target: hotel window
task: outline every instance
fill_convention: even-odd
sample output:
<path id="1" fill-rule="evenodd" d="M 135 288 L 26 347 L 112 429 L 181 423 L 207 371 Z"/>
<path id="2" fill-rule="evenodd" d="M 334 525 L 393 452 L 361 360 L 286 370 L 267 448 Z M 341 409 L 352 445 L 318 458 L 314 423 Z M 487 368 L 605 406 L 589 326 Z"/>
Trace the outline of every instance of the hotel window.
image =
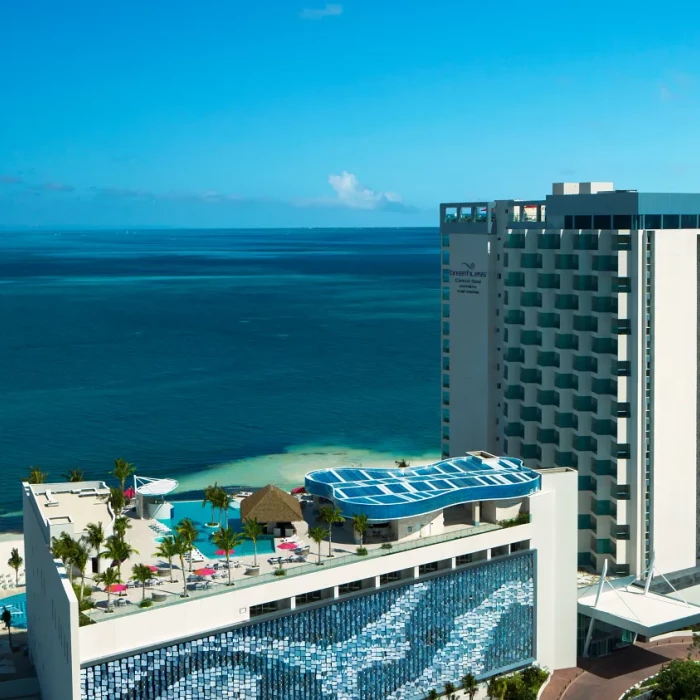
<path id="1" fill-rule="evenodd" d="M 443 283 L 449 283 L 450 279 L 450 273 L 449 269 L 443 269 L 442 272 L 442 279 Z"/>
<path id="2" fill-rule="evenodd" d="M 574 237 L 573 241 L 575 250 L 598 250 L 598 234 L 581 234 Z"/>
<path id="3" fill-rule="evenodd" d="M 525 233 L 512 233 L 507 235 L 504 245 L 505 248 L 516 249 L 521 249 L 525 248 Z"/>
<path id="4" fill-rule="evenodd" d="M 450 378 L 448 374 L 444 374 L 442 378 L 442 384 L 443 388 L 449 388 L 450 386 Z"/>
<path id="5" fill-rule="evenodd" d="M 450 243 L 450 236 L 447 234 L 442 236 L 442 246 L 445 247 L 449 247 Z"/>
<path id="6" fill-rule="evenodd" d="M 380 585 L 386 585 L 384 584 L 395 582 L 400 580 L 400 572 L 396 571 L 397 572 L 391 572 L 386 574 L 380 575 Z"/>
<path id="7" fill-rule="evenodd" d="M 662 229 L 662 215 L 654 215 L 648 214 L 644 216 L 644 228 L 649 229 Z"/>
<path id="8" fill-rule="evenodd" d="M 318 590 L 298 595 L 295 598 L 295 602 L 297 606 L 302 605 L 308 604 L 322 600 L 322 591 Z"/>
<path id="9" fill-rule="evenodd" d="M 442 433 L 442 439 L 445 440 L 449 440 L 450 438 L 450 431 L 448 426 L 443 426 Z"/>
<path id="10" fill-rule="evenodd" d="M 592 269 L 595 271 L 610 271 L 617 272 L 618 268 L 618 260 L 617 255 L 597 255 L 593 256 Z"/>
<path id="11" fill-rule="evenodd" d="M 448 406 L 450 405 L 450 392 L 443 392 L 442 395 L 442 401 L 443 405 Z"/>
<path id="12" fill-rule="evenodd" d="M 564 228 L 567 229 L 573 229 L 573 216 L 571 215 L 565 215 L 564 218 Z"/>
<path id="13" fill-rule="evenodd" d="M 561 238 L 560 234 L 556 233 L 547 233 L 539 236 L 537 240 L 538 245 L 538 249 L 546 250 L 550 250 L 559 249 L 561 242 Z"/>
<path id="14" fill-rule="evenodd" d="M 698 227 L 698 215 L 685 215 L 681 215 L 681 228 L 686 229 L 693 229 Z"/>
<path id="15" fill-rule="evenodd" d="M 443 335 L 449 335 L 450 333 L 450 323 L 444 320 L 442 328 Z"/>
<path id="16" fill-rule="evenodd" d="M 555 257 L 555 268 L 559 270 L 579 270 L 579 263 L 578 256 L 573 254 L 557 254 Z"/>
<path id="17" fill-rule="evenodd" d="M 450 371 L 450 358 L 448 357 L 443 357 L 442 360 L 442 369 L 446 371 Z"/>
<path id="18" fill-rule="evenodd" d="M 249 610 L 250 617 L 254 617 L 266 614 L 270 614 L 277 611 L 277 606 L 276 602 L 271 602 L 262 604 L 259 605 L 251 606 Z"/>
<path id="19" fill-rule="evenodd" d="M 419 575 L 422 575 L 438 571 L 438 562 L 431 562 L 419 566 Z"/>
<path id="20" fill-rule="evenodd" d="M 680 229 L 680 216 L 676 214 L 672 215 L 663 215 L 663 229 Z"/>
<path id="21" fill-rule="evenodd" d="M 611 228 L 611 215 L 594 215 L 593 222 L 593 229 L 604 229 L 606 230 Z"/>
<path id="22" fill-rule="evenodd" d="M 447 339 L 443 339 L 443 345 L 442 347 L 443 353 L 450 353 L 450 342 L 449 338 L 445 338 Z"/>
<path id="23" fill-rule="evenodd" d="M 449 409 L 443 409 L 442 414 L 442 416 L 443 422 L 448 423 L 450 422 L 450 413 Z"/>
<path id="24" fill-rule="evenodd" d="M 613 229 L 630 230 L 633 228 L 633 220 L 631 215 L 613 215 Z M 628 250 L 631 248 L 621 248 L 620 249 Z"/>
<path id="25" fill-rule="evenodd" d="M 465 555 L 460 555 L 456 557 L 456 565 L 459 566 L 468 564 L 472 563 L 473 555 L 471 554 L 463 554 Z"/>
<path id="26" fill-rule="evenodd" d="M 449 265 L 450 263 L 450 255 L 449 251 L 443 251 L 442 256 L 442 261 L 444 265 Z"/>
<path id="27" fill-rule="evenodd" d="M 592 215 L 574 215 L 574 229 L 592 229 Z"/>
<path id="28" fill-rule="evenodd" d="M 450 316 L 450 308 L 449 304 L 445 303 L 442 307 L 442 314 L 443 318 L 449 318 Z"/>
<path id="29" fill-rule="evenodd" d="M 542 255 L 538 253 L 521 253 L 521 259 L 520 266 L 525 269 L 538 269 L 542 268 L 543 260 Z"/>
<path id="30" fill-rule="evenodd" d="M 359 591 L 362 589 L 362 581 L 356 581 L 348 583 L 339 585 L 339 595 L 347 594 Z"/>

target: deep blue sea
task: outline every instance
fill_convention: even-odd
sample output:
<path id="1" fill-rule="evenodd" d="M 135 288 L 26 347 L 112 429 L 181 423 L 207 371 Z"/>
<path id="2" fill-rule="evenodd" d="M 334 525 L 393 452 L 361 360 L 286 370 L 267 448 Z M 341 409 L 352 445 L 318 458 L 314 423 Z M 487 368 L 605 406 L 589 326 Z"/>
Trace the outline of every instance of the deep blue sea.
<path id="1" fill-rule="evenodd" d="M 295 483 L 308 465 L 316 467 L 330 457 L 356 460 L 439 452 L 439 238 L 435 229 L 317 229 L 309 230 L 230 230 L 0 233 L 0 531 L 19 527 L 20 479 L 36 464 L 57 481 L 65 470 L 81 466 L 90 478 L 105 478 L 115 457 L 124 456 L 146 476 L 171 475 L 192 490 L 212 481 L 256 485 L 267 478 Z"/>

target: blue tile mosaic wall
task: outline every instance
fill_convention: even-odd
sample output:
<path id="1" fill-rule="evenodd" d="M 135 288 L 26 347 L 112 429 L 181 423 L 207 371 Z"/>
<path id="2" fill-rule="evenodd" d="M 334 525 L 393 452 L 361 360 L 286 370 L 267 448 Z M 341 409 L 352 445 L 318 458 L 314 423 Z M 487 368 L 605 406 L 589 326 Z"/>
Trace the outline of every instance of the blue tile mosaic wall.
<path id="1" fill-rule="evenodd" d="M 193 700 L 205 699 L 244 700 L 403 700 L 423 698 L 429 689 L 441 687 L 446 681 L 457 682 L 467 671 L 483 678 L 509 667 L 526 664 L 535 658 L 534 552 L 420 582 L 389 589 L 270 620 L 266 620 L 185 643 L 172 645 L 81 670 L 81 697 L 92 700 Z"/>

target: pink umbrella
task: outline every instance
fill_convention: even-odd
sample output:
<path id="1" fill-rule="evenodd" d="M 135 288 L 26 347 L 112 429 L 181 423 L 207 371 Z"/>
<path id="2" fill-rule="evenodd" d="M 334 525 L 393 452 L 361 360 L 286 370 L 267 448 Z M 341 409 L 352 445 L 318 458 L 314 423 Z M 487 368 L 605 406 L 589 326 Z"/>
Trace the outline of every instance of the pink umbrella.
<path id="1" fill-rule="evenodd" d="M 305 488 L 304 486 L 300 486 L 295 488 L 291 490 L 291 494 L 295 495 L 298 494 L 305 494 L 306 492 Z"/>
<path id="2" fill-rule="evenodd" d="M 204 568 L 196 569 L 194 573 L 199 576 L 209 576 L 215 573 L 215 569 L 208 567 L 202 567 Z"/>
<path id="3" fill-rule="evenodd" d="M 135 494 L 135 492 L 133 488 L 132 487 L 128 487 L 124 492 L 124 494 L 125 498 L 130 499 L 134 498 Z"/>
<path id="4" fill-rule="evenodd" d="M 227 552 L 225 551 L 227 550 L 219 549 L 214 553 L 218 556 L 226 556 Z M 228 549 L 228 554 L 233 554 L 235 550 L 234 549 L 230 549 L 229 551 Z"/>
<path id="5" fill-rule="evenodd" d="M 123 584 L 112 584 L 108 587 L 110 592 L 115 593 L 122 592 L 127 590 L 127 585 Z"/>
<path id="6" fill-rule="evenodd" d="M 297 548 L 298 546 L 297 544 L 290 542 L 284 542 L 278 545 L 278 549 L 288 550 L 292 550 Z"/>
<path id="7" fill-rule="evenodd" d="M 154 573 L 159 571 L 158 567 L 153 565 L 149 565 L 148 567 L 152 573 L 153 571 Z"/>

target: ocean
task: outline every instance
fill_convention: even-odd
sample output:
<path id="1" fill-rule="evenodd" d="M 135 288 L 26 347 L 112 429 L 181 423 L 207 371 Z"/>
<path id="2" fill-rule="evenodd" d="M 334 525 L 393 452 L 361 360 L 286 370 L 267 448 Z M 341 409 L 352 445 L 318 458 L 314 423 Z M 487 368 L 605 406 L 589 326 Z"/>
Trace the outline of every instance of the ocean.
<path id="1" fill-rule="evenodd" d="M 107 478 L 116 456 L 134 463 L 140 476 L 176 478 L 182 495 L 195 493 L 213 481 L 226 485 L 298 485 L 308 469 L 343 464 L 390 464 L 401 457 L 418 462 L 439 457 L 439 386 L 439 240 L 436 228 L 270 230 L 48 231 L 0 232 L 0 532 L 21 528 L 21 480 L 35 464 L 57 481 L 69 468 L 84 468 L 87 478 Z"/>

